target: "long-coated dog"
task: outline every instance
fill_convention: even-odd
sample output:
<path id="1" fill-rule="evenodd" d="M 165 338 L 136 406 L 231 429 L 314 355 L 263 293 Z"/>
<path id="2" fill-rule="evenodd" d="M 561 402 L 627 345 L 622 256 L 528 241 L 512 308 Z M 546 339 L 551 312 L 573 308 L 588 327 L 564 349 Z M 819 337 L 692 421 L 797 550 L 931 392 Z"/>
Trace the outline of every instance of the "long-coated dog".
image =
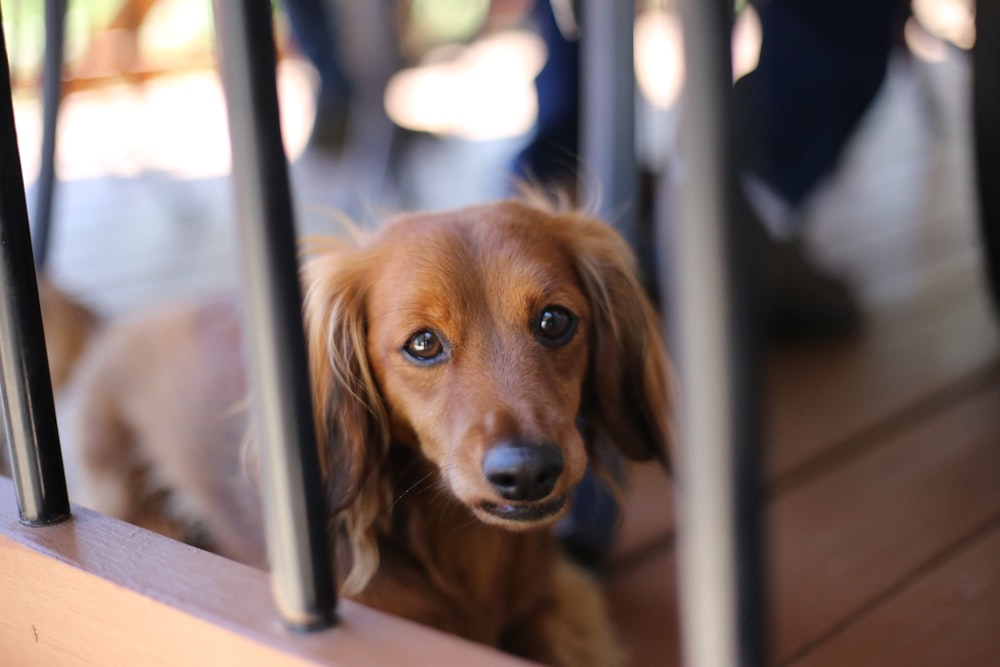
<path id="1" fill-rule="evenodd" d="M 587 575 L 562 558 L 550 527 L 569 510 L 572 493 L 589 466 L 598 466 L 605 453 L 614 449 L 633 459 L 667 459 L 669 374 L 657 319 L 636 278 L 631 252 L 613 228 L 580 212 L 559 212 L 520 202 L 500 202 L 445 213 L 403 214 L 355 244 L 332 242 L 317 247 L 304 267 L 306 331 L 322 470 L 330 503 L 332 537 L 338 541 L 338 578 L 343 593 L 373 607 L 552 665 L 614 665 L 621 657 L 598 587 Z M 167 311 L 105 328 L 82 363 L 75 382 L 82 398 L 79 451 L 90 482 L 84 500 L 94 508 L 210 548 L 243 561 L 264 565 L 259 508 L 240 448 L 244 417 L 235 409 L 245 391 L 237 309 L 220 303 Z"/>

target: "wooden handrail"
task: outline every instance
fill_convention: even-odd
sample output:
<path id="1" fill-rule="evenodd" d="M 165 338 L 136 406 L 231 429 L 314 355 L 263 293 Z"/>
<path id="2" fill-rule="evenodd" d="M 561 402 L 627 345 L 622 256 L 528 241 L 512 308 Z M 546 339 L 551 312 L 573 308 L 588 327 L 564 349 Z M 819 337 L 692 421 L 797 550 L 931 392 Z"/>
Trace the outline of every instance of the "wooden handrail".
<path id="1" fill-rule="evenodd" d="M 0 652 L 4 666 L 115 665 L 254 666 L 313 665 L 362 666 L 404 665 L 501 667 L 528 664 L 510 656 L 344 600 L 338 606 L 339 623 L 334 629 L 313 633 L 295 633 L 284 628 L 274 610 L 266 573 L 76 506 L 70 520 L 55 526 L 35 529 L 19 525 L 12 482 L 0 476 Z"/>

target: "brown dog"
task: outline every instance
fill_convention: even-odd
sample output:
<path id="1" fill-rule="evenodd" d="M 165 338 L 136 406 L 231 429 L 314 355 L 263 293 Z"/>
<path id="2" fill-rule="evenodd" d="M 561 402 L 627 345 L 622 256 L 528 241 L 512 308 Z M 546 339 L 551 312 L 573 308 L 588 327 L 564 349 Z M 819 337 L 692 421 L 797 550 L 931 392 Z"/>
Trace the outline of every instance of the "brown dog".
<path id="1" fill-rule="evenodd" d="M 305 265 L 305 317 L 322 466 L 332 505 L 332 526 L 343 562 L 338 575 L 344 594 L 377 608 L 539 661 L 557 665 L 612 665 L 620 657 L 597 585 L 560 557 L 550 526 L 568 510 L 571 494 L 589 465 L 599 465 L 602 450 L 614 448 L 635 459 L 667 459 L 667 362 L 654 313 L 635 278 L 630 251 L 611 227 L 577 212 L 556 213 L 516 201 L 440 213 L 408 215 L 392 220 L 359 245 L 331 244 Z M 81 368 L 81 393 L 86 396 L 81 452 L 94 484 L 89 502 L 97 509 L 207 545 L 240 560 L 262 563 L 259 517 L 251 488 L 240 476 L 238 416 L 225 408 L 239 401 L 243 380 L 235 313 L 218 305 L 160 314 L 107 332 Z M 176 359 L 164 350 L 181 347 Z"/>

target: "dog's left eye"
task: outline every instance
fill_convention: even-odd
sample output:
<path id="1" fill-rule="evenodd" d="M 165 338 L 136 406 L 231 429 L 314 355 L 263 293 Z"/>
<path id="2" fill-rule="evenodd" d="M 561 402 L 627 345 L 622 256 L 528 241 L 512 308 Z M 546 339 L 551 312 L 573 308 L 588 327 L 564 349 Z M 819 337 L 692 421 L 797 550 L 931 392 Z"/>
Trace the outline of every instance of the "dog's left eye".
<path id="1" fill-rule="evenodd" d="M 445 348 L 440 338 L 435 332 L 427 330 L 422 330 L 411 336 L 404 347 L 404 351 L 412 358 L 421 362 L 431 362 L 443 356 L 445 352 Z"/>
<path id="2" fill-rule="evenodd" d="M 561 306 L 547 306 L 542 311 L 537 319 L 536 329 L 539 340 L 546 345 L 562 345 L 569 341 L 575 332 L 578 320 L 571 312 Z"/>

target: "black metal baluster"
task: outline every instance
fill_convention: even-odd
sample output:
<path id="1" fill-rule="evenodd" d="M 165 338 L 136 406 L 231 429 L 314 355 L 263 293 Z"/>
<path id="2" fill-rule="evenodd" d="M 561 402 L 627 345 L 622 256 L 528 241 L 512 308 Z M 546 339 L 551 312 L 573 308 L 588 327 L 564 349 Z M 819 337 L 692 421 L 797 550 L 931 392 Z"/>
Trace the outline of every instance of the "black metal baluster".
<path id="1" fill-rule="evenodd" d="M 51 223 L 56 181 L 55 166 L 56 139 L 58 114 L 62 96 L 62 78 L 67 0 L 45 0 L 45 45 L 43 75 L 43 131 L 40 168 L 36 188 L 35 209 L 33 219 L 33 237 L 35 262 L 40 272 L 46 264 L 49 253 Z"/>
<path id="2" fill-rule="evenodd" d="M 13 114 L 10 77 L 5 38 L 0 26 L 0 47 L 3 57 L 0 79 L 0 221 L 0 257 L 2 261 L 0 280 L 0 373 L 12 467 L 21 521 L 28 525 L 47 525 L 61 521 L 71 515 L 61 453 L 38 295 L 22 173 Z"/>
<path id="3" fill-rule="evenodd" d="M 286 156 L 281 139 L 275 77 L 275 51 L 271 19 L 271 3 L 267 0 L 216 0 L 213 7 L 228 107 L 242 251 L 246 330 L 251 353 L 250 364 L 255 438 L 260 448 L 261 475 L 267 539 L 276 604 L 286 624 L 297 629 L 314 629 L 332 624 L 336 602 L 331 549 L 327 534 L 327 515 L 321 485 L 304 339 L 295 232 Z"/>
<path id="4" fill-rule="evenodd" d="M 1000 316 L 1000 192 L 997 188 L 1000 172 L 1000 92 L 997 85 L 1000 80 L 1000 1 L 980 0 L 976 5 L 975 27 L 976 39 L 973 50 L 972 87 L 973 134 L 980 235 L 985 259 L 984 266 L 995 314 Z"/>
<path id="5" fill-rule="evenodd" d="M 682 650 L 685 664 L 700 667 L 751 667 L 764 663 L 764 613 L 760 538 L 758 457 L 760 441 L 756 331 L 753 321 L 752 248 L 748 226 L 744 223 L 734 164 L 730 38 L 732 0 L 684 0 L 681 4 L 687 72 L 683 101 L 676 197 L 678 208 L 669 218 L 661 205 L 661 251 L 675 271 L 663 289 L 671 294 L 682 389 L 679 420 L 682 434 L 679 473 L 679 585 L 681 604 Z"/>
<path id="6" fill-rule="evenodd" d="M 581 133 L 584 191 L 600 193 L 599 214 L 612 223 L 635 249 L 641 241 L 638 226 L 638 172 L 635 141 L 635 84 L 633 46 L 635 0 L 585 0 L 582 4 L 581 57 L 582 76 Z"/>

